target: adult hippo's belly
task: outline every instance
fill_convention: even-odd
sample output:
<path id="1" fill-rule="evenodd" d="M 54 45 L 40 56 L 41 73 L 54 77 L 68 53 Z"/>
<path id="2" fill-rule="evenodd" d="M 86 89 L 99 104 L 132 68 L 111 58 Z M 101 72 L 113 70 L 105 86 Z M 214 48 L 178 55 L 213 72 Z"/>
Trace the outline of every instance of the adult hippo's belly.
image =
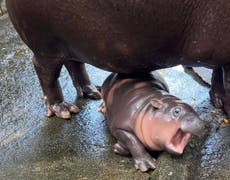
<path id="1" fill-rule="evenodd" d="M 52 1 L 42 0 L 38 1 L 28 0 L 7 0 L 7 6 L 10 17 L 16 29 L 23 40 L 34 53 L 34 57 L 33 62 L 43 90 L 47 107 L 47 115 L 50 116 L 54 114 L 63 118 L 70 118 L 70 112 L 78 112 L 77 106 L 64 102 L 61 90 L 59 86 L 58 79 L 61 68 L 64 64 L 70 73 L 79 96 L 85 95 L 92 98 L 99 98 L 100 94 L 95 87 L 90 81 L 85 69 L 84 63 L 88 63 L 106 70 L 118 73 L 145 73 L 157 69 L 182 64 L 192 66 L 206 66 L 214 69 L 211 92 L 211 97 L 216 107 L 220 107 L 224 106 L 225 111 L 230 115 L 230 87 L 229 83 L 230 73 L 230 66 L 228 66 L 230 53 L 230 36 L 229 32 L 230 28 L 230 3 L 226 0 L 219 2 L 211 2 L 207 0 L 201 1 L 186 1 L 182 0 L 174 1 L 165 0 L 161 1 L 122 1 L 124 0 L 98 1 L 82 0 L 78 1 L 68 0 Z"/>

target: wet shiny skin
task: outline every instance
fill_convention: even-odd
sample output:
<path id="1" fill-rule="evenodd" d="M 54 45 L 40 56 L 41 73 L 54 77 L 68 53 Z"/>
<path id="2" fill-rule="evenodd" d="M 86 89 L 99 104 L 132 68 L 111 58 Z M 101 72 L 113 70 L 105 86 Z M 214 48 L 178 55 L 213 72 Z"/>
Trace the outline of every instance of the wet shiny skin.
<path id="1" fill-rule="evenodd" d="M 45 96 L 47 96 L 50 105 L 64 102 L 60 88 L 56 82 L 62 65 L 68 67 L 73 80 L 76 84 L 76 88 L 80 94 L 84 93 L 92 98 L 101 97 L 95 87 L 90 83 L 82 63 L 88 63 L 106 70 L 118 73 L 146 73 L 152 70 L 161 68 L 174 66 L 180 64 L 196 66 L 206 66 L 214 69 L 214 73 L 212 83 L 212 87 L 210 93 L 211 99 L 216 108 L 223 108 L 228 115 L 230 115 L 230 90 L 228 80 L 230 77 L 230 67 L 229 63 L 230 49 L 230 36 L 229 32 L 230 26 L 230 5 L 228 0 L 218 1 L 211 1 L 207 0 L 199 1 L 177 0 L 178 1 L 167 0 L 161 1 L 157 0 L 149 1 L 125 1 L 121 0 L 105 1 L 89 1 L 91 0 L 81 1 L 66 0 L 60 1 L 48 1 L 42 0 L 34 2 L 33 0 L 7 0 L 7 5 L 10 17 L 15 27 L 23 40 L 35 54 L 34 60 L 40 65 L 36 68 Z"/>
<path id="2" fill-rule="evenodd" d="M 150 74 L 141 78 L 137 76 L 121 75 L 112 73 L 104 82 L 102 88 L 102 97 L 104 101 L 104 105 L 101 109 L 105 113 L 111 132 L 117 141 L 114 147 L 114 151 L 119 154 L 126 155 L 130 152 L 134 160 L 134 164 L 135 168 L 144 171 L 155 168 L 154 162 L 145 150 L 145 148 L 157 151 L 167 151 L 174 154 L 182 154 L 185 147 L 189 141 L 192 134 L 198 135 L 201 134 L 204 128 L 203 123 L 193 109 L 188 105 L 172 95 L 168 94 L 167 86 L 162 77 L 156 73 Z M 178 109 L 182 110 L 178 116 L 174 116 L 174 111 Z M 182 126 L 182 124 L 187 124 L 187 126 Z"/>

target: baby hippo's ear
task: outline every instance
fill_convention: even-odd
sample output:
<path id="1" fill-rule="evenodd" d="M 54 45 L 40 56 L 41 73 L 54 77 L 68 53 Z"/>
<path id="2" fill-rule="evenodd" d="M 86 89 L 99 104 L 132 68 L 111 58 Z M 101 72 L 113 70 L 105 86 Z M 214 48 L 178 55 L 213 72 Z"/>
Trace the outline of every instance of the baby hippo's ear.
<path id="1" fill-rule="evenodd" d="M 158 109 L 162 108 L 163 104 L 164 103 L 160 100 L 154 98 L 150 100 L 151 105 L 156 109 Z"/>

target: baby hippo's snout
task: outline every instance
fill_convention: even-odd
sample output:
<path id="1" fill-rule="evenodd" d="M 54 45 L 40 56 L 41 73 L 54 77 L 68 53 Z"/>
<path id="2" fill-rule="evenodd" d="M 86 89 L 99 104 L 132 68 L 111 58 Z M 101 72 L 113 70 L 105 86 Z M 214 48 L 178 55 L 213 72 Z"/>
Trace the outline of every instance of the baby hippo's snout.
<path id="1" fill-rule="evenodd" d="M 193 135 L 198 136 L 199 138 L 203 137 L 206 133 L 206 127 L 204 121 L 202 121 L 196 114 L 190 113 L 192 114 L 186 114 L 184 118 L 183 116 L 181 120 L 180 118 L 180 125 L 177 130 L 175 134 L 172 137 L 168 144 L 166 144 L 166 149 L 169 153 L 176 154 L 182 154 L 185 148 L 192 136 Z"/>
<path id="2" fill-rule="evenodd" d="M 183 102 L 177 98 L 173 96 L 169 95 L 165 95 L 161 100 L 158 100 L 158 104 L 161 104 L 152 116 L 153 121 L 152 128 L 152 132 L 151 137 L 153 137 L 152 142 L 152 149 L 164 150 L 164 149 L 170 153 L 177 154 L 182 154 L 186 146 L 193 135 L 200 137 L 204 135 L 206 131 L 205 132 L 206 127 L 204 121 L 201 120 L 198 115 L 191 106 Z M 157 100 L 152 100 L 151 104 L 153 105 L 155 109 L 157 108 L 156 103 L 152 103 Z M 150 126 L 151 124 L 147 125 Z"/>
<path id="3" fill-rule="evenodd" d="M 204 121 L 199 118 L 200 117 L 194 116 L 194 114 L 193 113 L 189 114 L 188 114 L 186 118 L 185 116 L 181 123 L 181 127 L 182 131 L 191 133 L 192 134 L 199 137 L 203 137 L 207 131 L 206 126 Z"/>
<path id="4" fill-rule="evenodd" d="M 176 132 L 172 137 L 168 144 L 166 144 L 166 149 L 169 153 L 176 154 L 182 154 L 185 148 L 192 136 L 193 135 L 198 136 L 199 138 L 203 137 L 206 134 L 207 130 L 204 121 L 199 118 L 194 111 L 190 113 L 186 113 L 179 121 L 180 121 L 180 128 L 179 126 Z"/>

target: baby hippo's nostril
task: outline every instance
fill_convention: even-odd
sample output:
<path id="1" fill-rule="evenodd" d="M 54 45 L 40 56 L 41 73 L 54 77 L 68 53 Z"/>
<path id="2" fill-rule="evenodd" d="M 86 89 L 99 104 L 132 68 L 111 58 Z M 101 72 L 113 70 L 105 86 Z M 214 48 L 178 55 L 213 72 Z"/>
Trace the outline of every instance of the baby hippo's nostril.
<path id="1" fill-rule="evenodd" d="M 198 130 L 197 135 L 200 137 L 198 138 L 203 138 L 204 137 L 210 132 L 212 128 L 211 123 L 204 120 L 199 120 L 199 123 L 197 123 L 198 127 L 197 128 L 197 132 Z"/>
<path id="2" fill-rule="evenodd" d="M 207 127 L 209 127 L 209 123 L 205 122 L 206 121 L 199 119 L 201 118 L 192 118 L 194 119 L 189 118 L 191 119 L 182 121 L 181 125 L 181 129 L 185 132 L 189 132 L 194 135 L 199 137 L 200 138 L 204 137 L 208 132 L 210 128 Z"/>

